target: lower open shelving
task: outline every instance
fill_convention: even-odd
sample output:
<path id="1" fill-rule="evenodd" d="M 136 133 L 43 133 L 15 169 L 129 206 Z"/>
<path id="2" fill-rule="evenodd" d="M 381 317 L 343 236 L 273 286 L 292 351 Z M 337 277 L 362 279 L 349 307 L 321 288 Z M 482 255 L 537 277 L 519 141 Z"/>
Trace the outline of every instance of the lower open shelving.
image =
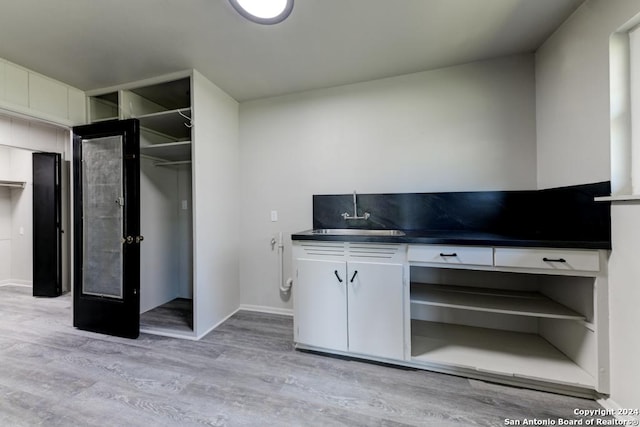
<path id="1" fill-rule="evenodd" d="M 595 383 L 594 378 L 543 338 L 535 334 L 482 328 L 417 320 L 413 319 L 411 323 L 411 361 L 470 370 L 503 376 L 507 375 L 519 378 L 551 382 L 568 386 L 593 389 Z"/>
<path id="2" fill-rule="evenodd" d="M 558 303 L 538 292 L 531 292 L 460 286 L 424 284 L 411 284 L 411 303 L 486 312 L 545 318 L 584 320 L 584 316 Z"/>

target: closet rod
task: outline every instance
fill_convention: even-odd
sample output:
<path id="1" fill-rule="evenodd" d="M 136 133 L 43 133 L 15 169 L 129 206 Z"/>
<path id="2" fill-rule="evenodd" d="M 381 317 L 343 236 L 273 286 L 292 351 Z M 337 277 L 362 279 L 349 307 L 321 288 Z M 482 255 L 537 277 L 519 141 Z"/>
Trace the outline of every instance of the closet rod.
<path id="1" fill-rule="evenodd" d="M 26 188 L 25 187 L 26 183 L 21 181 L 10 181 L 0 180 L 0 187 L 23 188 L 22 189 Z"/>

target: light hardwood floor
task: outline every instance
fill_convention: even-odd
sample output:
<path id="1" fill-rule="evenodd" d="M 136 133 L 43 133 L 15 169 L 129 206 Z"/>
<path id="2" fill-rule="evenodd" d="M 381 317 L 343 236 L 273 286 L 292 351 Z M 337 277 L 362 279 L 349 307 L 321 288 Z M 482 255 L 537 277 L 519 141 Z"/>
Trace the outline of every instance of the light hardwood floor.
<path id="1" fill-rule="evenodd" d="M 574 419 L 573 409 L 599 409 L 595 401 L 508 387 L 423 371 L 401 369 L 295 351 L 292 342 L 292 319 L 284 316 L 239 312 L 213 332 L 196 342 L 142 334 L 138 340 L 121 339 L 77 330 L 71 326 L 71 299 L 69 295 L 51 299 L 33 298 L 29 287 L 0 286 L 0 426 L 404 426 L 505 426 L 505 419 Z"/>

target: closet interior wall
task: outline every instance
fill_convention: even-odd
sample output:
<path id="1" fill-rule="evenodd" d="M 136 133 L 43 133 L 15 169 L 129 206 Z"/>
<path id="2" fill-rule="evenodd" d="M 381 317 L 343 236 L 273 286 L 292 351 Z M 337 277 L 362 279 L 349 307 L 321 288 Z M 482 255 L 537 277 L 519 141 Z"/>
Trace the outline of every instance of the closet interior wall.
<path id="1" fill-rule="evenodd" d="M 143 156 L 141 162 L 140 190 L 141 194 L 141 234 L 145 237 L 141 249 L 141 285 L 141 314 L 178 298 L 193 299 L 192 272 L 192 242 L 191 193 L 191 169 L 189 165 L 164 166 L 156 166 L 157 161 Z"/>
<path id="2" fill-rule="evenodd" d="M 63 161 L 62 225 L 64 230 L 69 230 L 69 195 L 67 190 L 69 174 L 69 133 L 66 129 L 6 115 L 0 115 L 0 181 L 8 181 L 23 183 L 24 187 L 12 187 L 0 185 L 0 284 L 15 284 L 31 286 L 33 279 L 33 251 L 32 214 L 33 210 L 32 179 L 32 153 L 37 151 L 61 153 Z M 70 288 L 69 232 L 62 236 L 62 292 L 68 292 Z"/>

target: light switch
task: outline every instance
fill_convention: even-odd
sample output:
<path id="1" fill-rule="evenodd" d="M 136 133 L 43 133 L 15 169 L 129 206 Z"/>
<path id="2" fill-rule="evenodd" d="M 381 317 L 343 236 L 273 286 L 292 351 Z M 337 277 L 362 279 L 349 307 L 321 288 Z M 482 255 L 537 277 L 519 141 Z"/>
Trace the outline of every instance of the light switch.
<path id="1" fill-rule="evenodd" d="M 188 204 L 187 200 L 182 200 L 181 203 L 181 209 L 183 210 L 187 210 L 188 208 Z"/>
<path id="2" fill-rule="evenodd" d="M 20 227 L 19 230 L 19 235 L 24 235 L 24 227 Z"/>
<path id="3" fill-rule="evenodd" d="M 273 222 L 277 222 L 278 220 L 278 211 L 276 210 L 272 210 L 271 213 L 271 221 Z"/>

